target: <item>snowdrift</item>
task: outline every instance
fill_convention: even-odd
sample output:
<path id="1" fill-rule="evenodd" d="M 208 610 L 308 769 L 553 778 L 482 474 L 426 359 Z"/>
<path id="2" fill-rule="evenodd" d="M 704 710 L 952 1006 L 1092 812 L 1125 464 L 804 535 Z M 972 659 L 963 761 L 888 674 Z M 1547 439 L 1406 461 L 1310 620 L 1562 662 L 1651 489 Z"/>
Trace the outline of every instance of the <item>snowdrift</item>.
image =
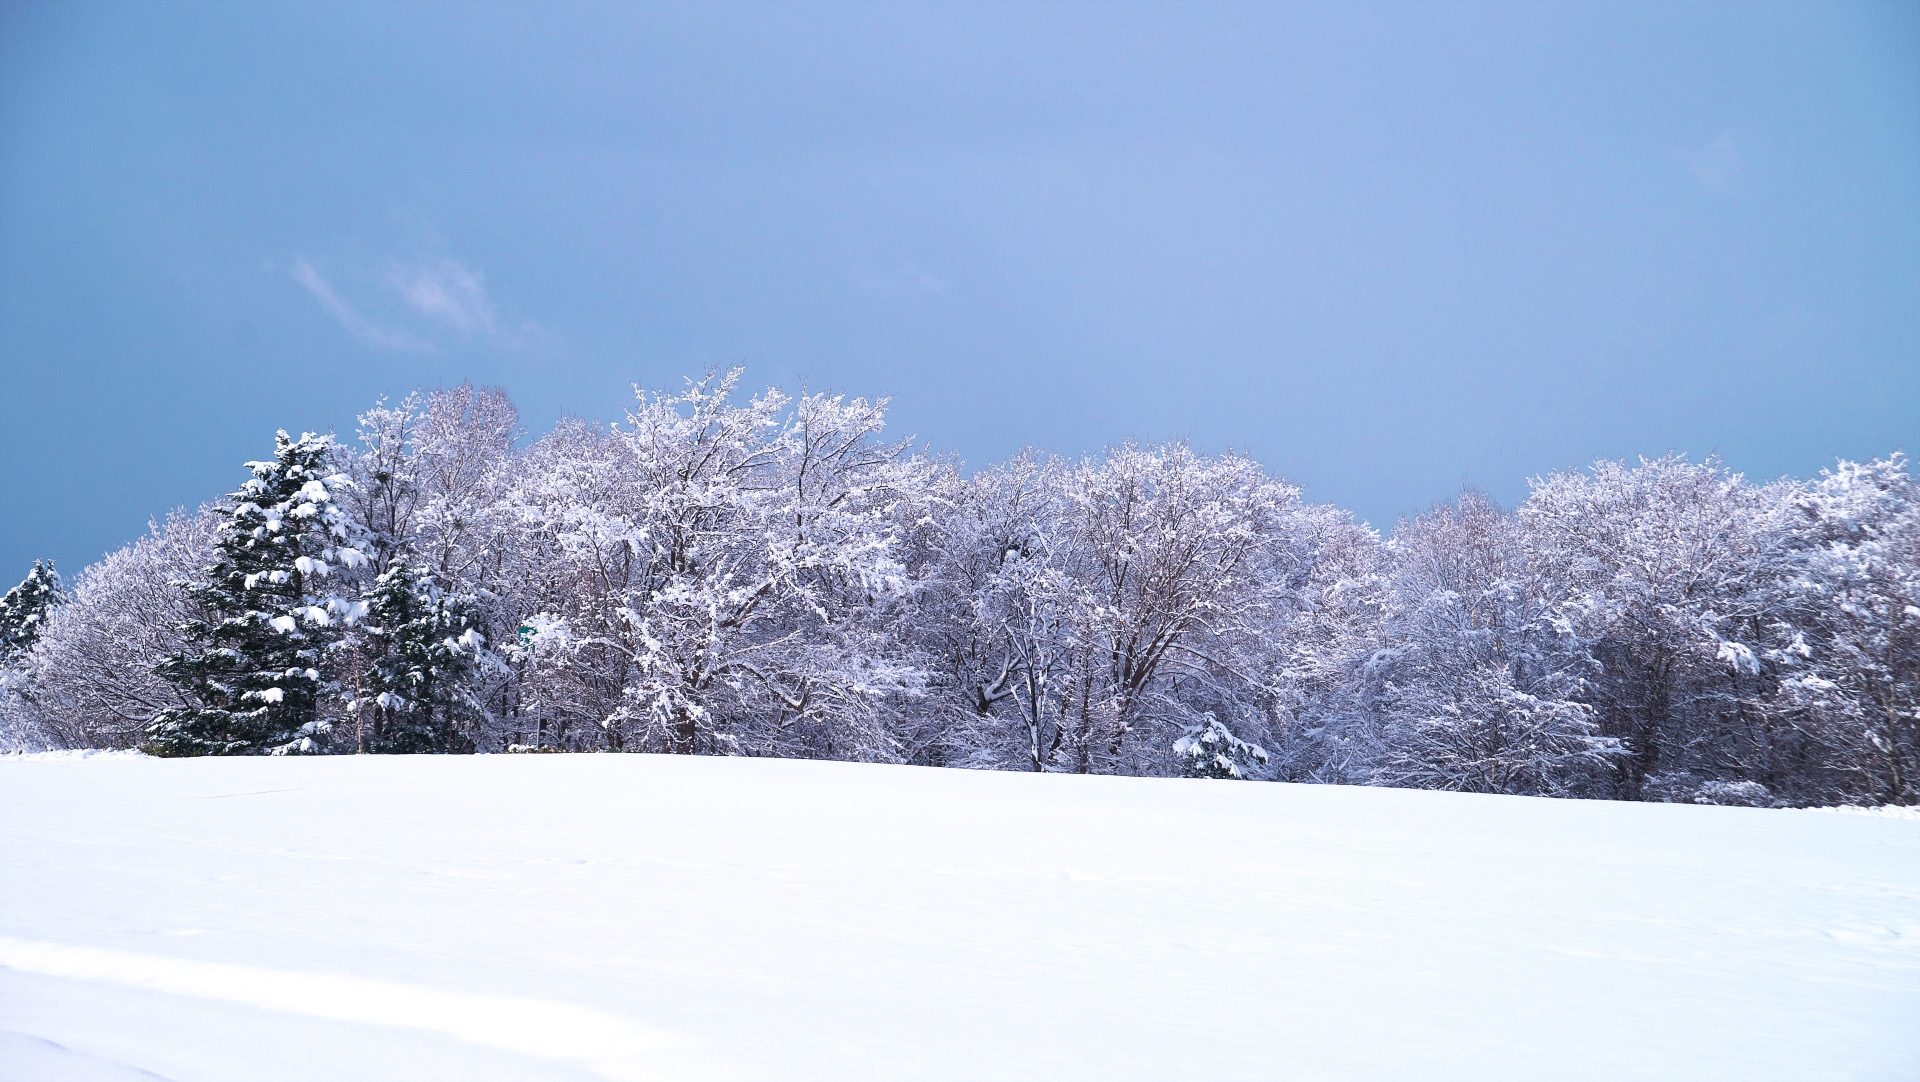
<path id="1" fill-rule="evenodd" d="M 605 755 L 183 760 L 108 757 L 0 763 L 0 1077 L 116 1079 L 1169 1078 L 1914 1078 L 1920 1064 L 1920 820 L 1876 816 L 1506 798 L 1376 789 L 963 772 L 816 762 Z"/>

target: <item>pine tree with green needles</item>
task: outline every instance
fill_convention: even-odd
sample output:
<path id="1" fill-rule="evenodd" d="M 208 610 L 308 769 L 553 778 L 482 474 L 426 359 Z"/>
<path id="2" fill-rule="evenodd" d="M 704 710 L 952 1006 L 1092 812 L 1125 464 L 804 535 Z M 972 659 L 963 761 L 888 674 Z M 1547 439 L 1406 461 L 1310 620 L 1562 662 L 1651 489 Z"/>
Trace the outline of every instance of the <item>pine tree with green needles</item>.
<path id="1" fill-rule="evenodd" d="M 66 596 L 52 561 L 37 560 L 25 579 L 0 599 L 0 668 L 15 667 L 33 647 L 53 610 L 65 601 Z"/>
<path id="2" fill-rule="evenodd" d="M 1253 770 L 1269 763 L 1268 753 L 1258 746 L 1238 738 L 1215 718 L 1209 717 L 1205 724 L 1189 728 L 1173 745 L 1182 777 L 1247 780 Z"/>
<path id="3" fill-rule="evenodd" d="M 361 678 L 358 707 L 372 709 L 374 724 L 368 751 L 392 753 L 437 753 L 472 750 L 457 724 L 459 709 L 471 702 L 469 684 L 485 641 L 477 629 L 471 596 L 445 593 L 426 573 L 399 559 L 379 578 L 367 593 L 366 635 L 372 658 Z"/>
<path id="4" fill-rule="evenodd" d="M 190 647 L 165 659 L 154 672 L 179 686 L 194 705 L 156 713 L 147 728 L 150 751 L 167 755 L 302 753 L 324 750 L 329 725 L 319 716 L 324 658 L 365 606 L 328 592 L 329 580 L 367 561 L 354 545 L 355 525 L 335 504 L 334 490 L 350 482 L 330 466 L 331 437 L 306 434 L 297 440 L 280 431 L 273 460 L 247 463 L 254 476 L 227 498 L 227 513 L 216 542 L 217 559 L 202 581 L 181 584 L 211 618 L 183 626 Z"/>

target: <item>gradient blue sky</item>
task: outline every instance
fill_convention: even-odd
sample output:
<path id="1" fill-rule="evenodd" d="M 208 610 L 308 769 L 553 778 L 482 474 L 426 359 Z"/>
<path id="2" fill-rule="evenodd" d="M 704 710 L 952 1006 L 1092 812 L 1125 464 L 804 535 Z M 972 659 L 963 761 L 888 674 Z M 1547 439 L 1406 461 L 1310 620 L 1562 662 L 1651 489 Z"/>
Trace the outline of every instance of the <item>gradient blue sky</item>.
<path id="1" fill-rule="evenodd" d="M 0 7 L 0 577 L 13 582 L 41 555 L 70 573 L 141 532 L 147 517 L 230 490 L 280 427 L 346 430 L 376 396 L 467 378 L 506 386 L 536 433 L 563 413 L 616 419 L 636 382 L 661 387 L 712 364 L 745 363 L 750 380 L 895 395 L 894 426 L 979 464 L 1029 444 L 1075 454 L 1134 437 L 1237 449 L 1382 527 L 1472 482 L 1511 502 L 1531 475 L 1614 455 L 1715 452 L 1751 476 L 1795 474 L 1920 443 L 1920 5 L 744 6 L 9 4 Z"/>

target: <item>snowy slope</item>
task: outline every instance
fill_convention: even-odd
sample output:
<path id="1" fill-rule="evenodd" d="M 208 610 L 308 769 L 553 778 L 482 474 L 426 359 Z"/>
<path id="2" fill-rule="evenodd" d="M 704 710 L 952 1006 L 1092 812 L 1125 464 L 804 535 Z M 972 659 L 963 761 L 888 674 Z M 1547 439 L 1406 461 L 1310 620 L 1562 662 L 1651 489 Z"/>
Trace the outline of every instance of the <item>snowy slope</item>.
<path id="1" fill-rule="evenodd" d="M 129 1079 L 626 1078 L 1913 1078 L 1920 1074 L 1920 821 L 1805 812 L 1553 801 L 1373 789 L 960 772 L 813 762 L 632 756 L 0 761 L 0 1077 Z"/>

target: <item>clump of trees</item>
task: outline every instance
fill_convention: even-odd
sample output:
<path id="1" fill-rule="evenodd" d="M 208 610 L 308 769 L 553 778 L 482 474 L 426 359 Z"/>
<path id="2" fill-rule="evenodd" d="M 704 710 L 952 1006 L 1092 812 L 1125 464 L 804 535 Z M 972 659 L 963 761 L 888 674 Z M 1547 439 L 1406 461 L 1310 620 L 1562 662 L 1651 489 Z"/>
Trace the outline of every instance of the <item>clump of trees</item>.
<path id="1" fill-rule="evenodd" d="M 1129 444 L 1077 462 L 1030 452 L 974 472 L 883 436 L 887 402 L 824 394 L 742 396 L 738 372 L 712 372 L 677 393 L 641 391 L 623 424 L 564 423 L 529 445 L 505 394 L 464 385 L 374 406 L 352 442 L 286 435 L 241 488 L 195 513 L 177 512 L 64 587 L 43 563 L 0 604 L 0 726 L 13 746 L 144 747 L 163 754 L 593 750 L 815 757 L 980 768 L 1380 784 L 1485 792 L 1764 805 L 1920 802 L 1920 493 L 1902 455 L 1766 485 L 1678 455 L 1547 475 L 1511 510 L 1471 490 L 1382 536 L 1238 456 Z"/>

